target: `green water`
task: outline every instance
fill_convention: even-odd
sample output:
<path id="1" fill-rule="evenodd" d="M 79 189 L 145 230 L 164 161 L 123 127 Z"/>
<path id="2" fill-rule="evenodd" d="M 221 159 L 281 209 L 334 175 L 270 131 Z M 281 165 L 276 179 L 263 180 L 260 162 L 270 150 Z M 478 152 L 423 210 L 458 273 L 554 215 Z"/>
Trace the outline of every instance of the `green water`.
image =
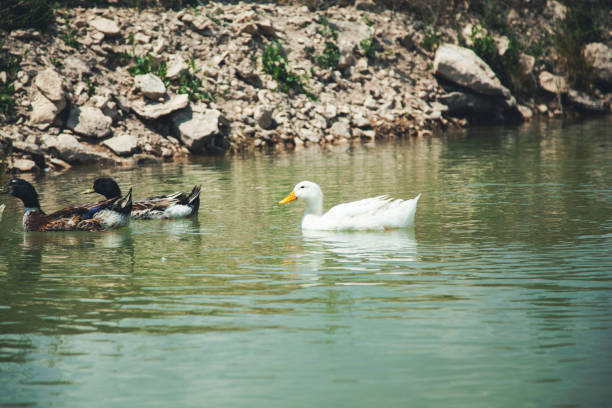
<path id="1" fill-rule="evenodd" d="M 85 199 L 79 194 L 100 174 L 114 176 L 125 190 L 132 185 L 136 197 L 191 188 L 194 183 L 202 184 L 202 203 L 198 219 L 169 221 L 138 221 L 121 230 L 102 233 L 25 233 L 21 225 L 22 204 L 11 197 L 0 196 L 7 205 L 0 227 L 0 407 L 26 407 L 609 407 L 612 385 L 612 121 L 604 119 L 578 124 L 535 124 L 523 129 L 483 128 L 464 135 L 366 146 L 339 146 L 330 151 L 311 149 L 295 153 L 245 158 L 211 158 L 183 164 L 152 165 L 136 169 L 77 170 L 32 179 L 48 212 Z M 414 230 L 379 233 L 302 234 L 299 225 L 304 203 L 276 205 L 303 178 L 318 182 L 325 192 L 326 206 L 385 193 L 407 199 L 421 193 Z"/>

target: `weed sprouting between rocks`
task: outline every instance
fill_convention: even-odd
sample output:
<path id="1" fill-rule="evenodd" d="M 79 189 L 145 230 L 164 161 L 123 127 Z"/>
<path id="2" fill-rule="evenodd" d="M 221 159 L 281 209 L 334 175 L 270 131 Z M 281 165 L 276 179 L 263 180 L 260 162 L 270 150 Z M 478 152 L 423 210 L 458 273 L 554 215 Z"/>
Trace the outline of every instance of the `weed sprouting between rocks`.
<path id="1" fill-rule="evenodd" d="M 0 79 L 0 122 L 10 122 L 13 118 L 13 111 L 15 102 L 14 97 L 15 89 L 13 83 L 16 79 L 19 71 L 22 58 L 11 54 L 3 47 L 4 41 L 0 39 L 0 72 L 4 72 L 4 77 Z"/>
<path id="2" fill-rule="evenodd" d="M 262 63 L 264 72 L 270 75 L 278 83 L 278 90 L 287 93 L 292 92 L 302 93 L 311 99 L 316 99 L 316 96 L 306 87 L 307 78 L 305 74 L 299 75 L 288 68 L 288 59 L 285 52 L 278 39 L 272 39 L 265 47 L 262 59 Z"/>
<path id="3" fill-rule="evenodd" d="M 316 54 L 313 46 L 305 47 L 304 50 L 308 56 L 314 63 L 323 68 L 335 70 L 337 68 L 340 57 L 340 51 L 337 42 L 338 32 L 329 26 L 329 22 L 327 17 L 322 17 L 320 23 L 322 27 L 319 32 L 325 39 L 323 49 L 320 54 Z"/>

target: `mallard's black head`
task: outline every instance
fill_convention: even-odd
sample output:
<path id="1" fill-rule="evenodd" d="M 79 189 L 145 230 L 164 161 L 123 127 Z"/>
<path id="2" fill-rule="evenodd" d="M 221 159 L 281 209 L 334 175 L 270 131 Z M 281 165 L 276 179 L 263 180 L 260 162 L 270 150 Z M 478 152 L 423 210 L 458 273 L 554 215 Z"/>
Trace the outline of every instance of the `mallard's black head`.
<path id="1" fill-rule="evenodd" d="M 132 189 L 131 187 L 126 196 L 122 198 L 118 199 L 111 205 L 110 210 L 123 214 L 129 215 L 132 210 Z"/>
<path id="2" fill-rule="evenodd" d="M 38 195 L 34 187 L 28 182 L 22 179 L 14 178 L 9 181 L 7 185 L 7 192 L 17 198 L 21 199 L 23 203 L 25 208 L 38 209 L 40 208 L 40 204 L 38 199 Z"/>
<path id="3" fill-rule="evenodd" d="M 93 187 L 94 191 L 102 195 L 107 199 L 118 197 L 122 196 L 120 188 L 117 184 L 112 178 L 108 178 L 104 177 L 105 178 L 97 178 L 94 182 Z"/>

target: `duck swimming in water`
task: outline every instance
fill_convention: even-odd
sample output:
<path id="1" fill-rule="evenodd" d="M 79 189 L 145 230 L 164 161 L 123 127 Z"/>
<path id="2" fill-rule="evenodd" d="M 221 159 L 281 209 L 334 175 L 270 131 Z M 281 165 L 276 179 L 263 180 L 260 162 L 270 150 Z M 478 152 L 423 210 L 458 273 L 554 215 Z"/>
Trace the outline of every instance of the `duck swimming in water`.
<path id="1" fill-rule="evenodd" d="M 172 194 L 155 196 L 135 201 L 132 207 L 131 217 L 134 219 L 174 219 L 190 217 L 197 215 L 200 203 L 199 197 L 201 186 L 195 185 L 190 194 L 179 192 Z M 111 178 L 104 177 L 94 180 L 93 190 L 109 199 L 121 196 L 121 191 L 117 183 Z"/>
<path id="2" fill-rule="evenodd" d="M 412 200 L 393 199 L 383 196 L 374 197 L 337 205 L 325 213 L 323 211 L 323 192 L 317 184 L 309 181 L 302 181 L 295 186 L 293 190 L 285 199 L 281 200 L 278 204 L 284 204 L 298 199 L 306 202 L 306 208 L 301 225 L 303 230 L 386 230 L 414 226 L 414 221 L 417 204 L 420 194 Z"/>
<path id="3" fill-rule="evenodd" d="M 126 197 L 118 197 L 98 202 L 93 205 L 85 205 L 66 208 L 47 215 L 41 208 L 36 190 L 30 183 L 22 179 L 14 178 L 7 183 L 7 192 L 22 201 L 24 205 L 23 225 L 26 231 L 98 231 L 121 227 L 129 223 L 132 206 L 132 191 L 131 187 Z"/>

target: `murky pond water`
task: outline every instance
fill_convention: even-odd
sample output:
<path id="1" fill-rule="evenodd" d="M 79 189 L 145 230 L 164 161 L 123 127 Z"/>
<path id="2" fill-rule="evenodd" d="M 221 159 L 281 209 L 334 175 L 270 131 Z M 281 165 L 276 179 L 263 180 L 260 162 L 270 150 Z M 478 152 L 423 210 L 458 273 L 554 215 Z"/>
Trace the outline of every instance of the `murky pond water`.
<path id="1" fill-rule="evenodd" d="M 84 199 L 80 194 L 98 174 L 113 175 L 124 189 L 133 185 L 136 197 L 204 186 L 198 219 L 169 221 L 138 221 L 123 229 L 104 233 L 25 233 L 21 225 L 22 204 L 12 197 L 0 196 L 7 205 L 0 227 L 0 406 L 73 407 L 366 407 L 383 406 L 498 407 L 609 406 L 612 388 L 612 121 L 605 119 L 579 124 L 541 124 L 522 129 L 484 128 L 459 136 L 355 147 L 342 146 L 329 153 L 313 150 L 270 156 L 206 159 L 184 164 L 151 165 L 136 169 L 81 170 L 34 179 L 44 208 L 50 211 Z M 414 230 L 379 233 L 302 233 L 299 227 L 303 206 L 299 201 L 285 206 L 275 205 L 303 178 L 318 182 L 325 192 L 326 206 L 384 193 L 408 199 L 422 192 Z"/>

